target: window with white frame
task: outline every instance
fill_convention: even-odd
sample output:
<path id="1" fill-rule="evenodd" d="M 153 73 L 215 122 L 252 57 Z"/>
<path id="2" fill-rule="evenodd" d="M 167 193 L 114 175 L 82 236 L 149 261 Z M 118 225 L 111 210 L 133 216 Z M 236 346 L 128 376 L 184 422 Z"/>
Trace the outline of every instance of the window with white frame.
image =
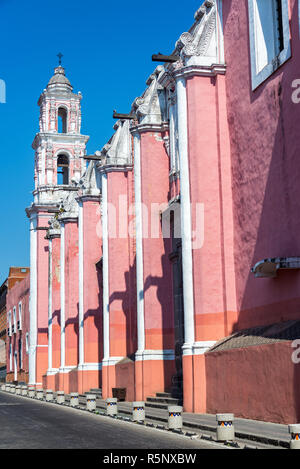
<path id="1" fill-rule="evenodd" d="M 22 348 L 22 339 L 20 338 L 18 342 L 18 347 L 19 363 L 19 368 L 22 369 L 23 365 Z"/>
<path id="2" fill-rule="evenodd" d="M 21 330 L 22 330 L 22 302 L 19 302 L 18 309 L 18 329 Z"/>
<path id="3" fill-rule="evenodd" d="M 12 332 L 12 322 L 11 311 L 9 311 L 8 314 L 8 335 L 11 336 Z"/>
<path id="4" fill-rule="evenodd" d="M 25 348 L 27 355 L 29 352 L 29 334 L 27 331 L 25 338 Z"/>
<path id="5" fill-rule="evenodd" d="M 10 341 L 9 348 L 9 368 L 11 372 L 12 370 L 12 345 Z"/>
<path id="6" fill-rule="evenodd" d="M 287 0 L 248 0 L 249 16 L 250 48 L 251 63 L 252 89 L 256 88 L 265 80 L 281 65 L 291 56 L 290 41 L 289 23 L 288 4 Z"/>
<path id="7" fill-rule="evenodd" d="M 16 307 L 13 307 L 13 332 L 16 333 L 17 329 L 17 320 Z"/>

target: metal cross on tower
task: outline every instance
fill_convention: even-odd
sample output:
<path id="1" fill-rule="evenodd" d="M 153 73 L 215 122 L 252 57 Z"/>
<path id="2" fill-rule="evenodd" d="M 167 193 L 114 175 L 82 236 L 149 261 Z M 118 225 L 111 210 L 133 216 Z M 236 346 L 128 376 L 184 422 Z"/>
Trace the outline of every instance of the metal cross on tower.
<path id="1" fill-rule="evenodd" d="M 57 54 L 58 59 L 59 57 L 59 66 L 61 66 L 62 61 L 61 60 L 63 56 L 62 52 L 61 54 L 60 52 L 59 54 Z"/>

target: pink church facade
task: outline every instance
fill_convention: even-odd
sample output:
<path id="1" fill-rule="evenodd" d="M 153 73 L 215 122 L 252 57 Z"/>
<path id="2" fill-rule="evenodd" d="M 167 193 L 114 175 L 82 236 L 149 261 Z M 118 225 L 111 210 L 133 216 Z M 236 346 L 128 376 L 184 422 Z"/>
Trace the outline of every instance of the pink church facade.
<path id="1" fill-rule="evenodd" d="M 194 22 L 189 31 L 181 35 L 171 56 L 155 69 L 147 81 L 144 94 L 136 98 L 128 115 L 121 115 L 107 144 L 92 156 L 86 156 L 87 136 L 81 135 L 81 93 L 76 94 L 60 65 L 38 101 L 41 110 L 40 127 L 32 145 L 36 153 L 34 202 L 27 210 L 31 228 L 29 383 L 47 389 L 85 392 L 92 388 L 102 388 L 103 398 L 111 397 L 114 388 L 126 388 L 126 400 L 143 400 L 165 390 L 182 401 L 185 411 L 201 413 L 232 412 L 237 416 L 286 423 L 298 422 L 300 415 L 300 402 L 297 392 L 300 365 L 295 357 L 300 320 L 299 278 L 298 166 L 297 159 L 300 143 L 296 123 L 300 113 L 298 94 L 299 5 L 297 0 L 206 0 L 196 13 Z"/>

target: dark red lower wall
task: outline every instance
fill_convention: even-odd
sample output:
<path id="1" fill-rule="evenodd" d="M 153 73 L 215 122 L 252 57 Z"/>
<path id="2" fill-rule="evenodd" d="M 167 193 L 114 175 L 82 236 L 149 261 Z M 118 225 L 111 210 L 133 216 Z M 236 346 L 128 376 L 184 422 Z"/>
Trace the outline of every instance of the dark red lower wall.
<path id="1" fill-rule="evenodd" d="M 232 412 L 238 417 L 288 424 L 300 422 L 300 364 L 294 364 L 292 360 L 292 354 L 298 349 L 292 348 L 292 341 L 287 341 L 264 345 L 207 353 L 206 358 L 207 400 L 207 413 Z"/>

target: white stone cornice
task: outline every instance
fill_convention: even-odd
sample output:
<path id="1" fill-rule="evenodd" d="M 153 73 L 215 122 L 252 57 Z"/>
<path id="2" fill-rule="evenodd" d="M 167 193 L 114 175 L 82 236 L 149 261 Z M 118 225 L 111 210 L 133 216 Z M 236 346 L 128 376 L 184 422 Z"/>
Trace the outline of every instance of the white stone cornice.
<path id="1" fill-rule="evenodd" d="M 203 65 L 193 65 L 187 66 L 180 64 L 183 66 L 170 69 L 166 70 L 160 79 L 162 85 L 168 88 L 170 87 L 170 83 L 174 84 L 178 78 L 182 77 L 189 78 L 193 76 L 214 77 L 219 74 L 224 76 L 226 72 L 226 64 L 210 64 L 208 60 L 208 64 L 204 64 L 205 60 L 203 60 Z"/>
<path id="2" fill-rule="evenodd" d="M 62 366 L 64 367 L 60 367 L 58 371 L 59 373 L 63 373 L 64 374 L 69 373 L 73 370 L 77 368 L 76 366 Z"/>
<path id="3" fill-rule="evenodd" d="M 173 349 L 168 349 L 170 350 L 147 350 L 137 351 L 135 355 L 135 360 L 138 361 L 154 361 L 171 360 L 175 360 L 175 353 Z"/>
<path id="4" fill-rule="evenodd" d="M 215 345 L 216 341 L 197 341 L 199 342 L 189 343 L 185 343 L 182 347 L 183 356 L 189 356 L 202 355 L 206 353 L 209 349 Z"/>
<path id="5" fill-rule="evenodd" d="M 61 235 L 60 231 L 50 230 L 52 231 L 48 231 L 46 238 L 50 240 L 56 238 L 60 238 Z"/>
<path id="6" fill-rule="evenodd" d="M 169 130 L 169 126 L 168 122 L 163 122 L 160 124 L 151 123 L 145 124 L 139 124 L 135 126 L 130 129 L 133 135 L 148 132 L 161 132 L 159 133 L 165 132 Z"/>
<path id="7" fill-rule="evenodd" d="M 97 165 L 97 171 L 101 174 L 113 172 L 128 172 L 133 170 L 133 166 L 131 165 L 123 164 L 125 165 L 115 165 L 107 163 L 103 164 L 102 163 Z"/>
<path id="8" fill-rule="evenodd" d="M 101 194 L 100 193 L 96 195 L 90 194 L 86 194 L 78 195 L 78 197 L 76 197 L 76 201 L 79 202 L 93 201 L 97 201 L 100 202 L 100 198 Z"/>
<path id="9" fill-rule="evenodd" d="M 59 216 L 59 220 L 64 223 L 76 223 L 78 220 L 78 215 L 74 215 L 72 216 L 69 214 L 62 214 Z"/>
<path id="10" fill-rule="evenodd" d="M 49 239 L 57 238 L 61 236 L 61 227 L 60 223 L 57 218 L 58 217 L 54 217 L 48 221 L 49 227 L 49 229 L 46 237 Z"/>
<path id="11" fill-rule="evenodd" d="M 52 369 L 48 369 L 46 373 L 47 376 L 51 376 L 56 375 L 59 371 L 58 367 L 57 369 L 51 368 Z"/>
<path id="12" fill-rule="evenodd" d="M 56 213 L 58 212 L 58 208 L 57 204 L 32 204 L 31 206 L 26 208 L 25 210 L 28 218 L 32 218 L 32 214 L 37 214 L 40 212 Z"/>
<path id="13" fill-rule="evenodd" d="M 78 371 L 101 371 L 102 369 L 102 363 L 83 363 L 78 365 Z"/>
<path id="14" fill-rule="evenodd" d="M 174 77 L 175 79 L 183 77 L 188 78 L 192 76 L 204 76 L 213 77 L 219 74 L 224 75 L 225 75 L 226 71 L 226 65 L 224 64 L 214 64 L 210 65 L 198 65 L 186 66 L 180 69 L 174 71 Z"/>
<path id="15" fill-rule="evenodd" d="M 108 358 L 104 358 L 102 362 L 102 367 L 112 366 L 115 365 L 119 362 L 125 358 L 123 357 L 110 357 Z"/>
<path id="16" fill-rule="evenodd" d="M 86 135 L 79 134 L 73 133 L 59 133 L 55 132 L 40 132 L 36 134 L 32 144 L 32 148 L 36 151 L 38 147 L 46 142 L 61 144 L 68 144 L 73 145 L 75 140 L 79 141 L 79 143 L 86 145 L 90 137 Z"/>
<path id="17" fill-rule="evenodd" d="M 198 341 L 193 344 L 193 354 L 196 355 L 201 355 L 206 353 L 209 349 L 215 345 L 216 341 Z"/>

